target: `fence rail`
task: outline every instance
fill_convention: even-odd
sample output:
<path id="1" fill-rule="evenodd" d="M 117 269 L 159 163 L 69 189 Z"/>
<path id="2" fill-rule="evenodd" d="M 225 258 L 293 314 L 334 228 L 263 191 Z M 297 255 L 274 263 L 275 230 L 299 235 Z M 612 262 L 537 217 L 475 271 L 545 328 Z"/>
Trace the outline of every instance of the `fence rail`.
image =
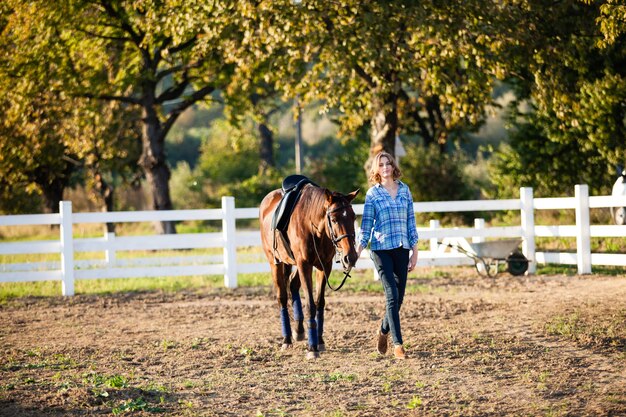
<path id="1" fill-rule="evenodd" d="M 62 294 L 73 295 L 75 279 L 172 276 L 223 275 L 225 287 L 236 288 L 238 274 L 269 272 L 269 265 L 263 259 L 250 257 L 237 251 L 242 247 L 259 247 L 261 243 L 259 231 L 236 230 L 236 219 L 258 219 L 258 208 L 236 208 L 234 197 L 222 197 L 222 208 L 214 209 L 158 211 L 133 211 L 98 213 L 73 213 L 71 202 L 62 201 L 59 214 L 40 214 L 0 216 L 0 226 L 41 225 L 60 225 L 59 239 L 54 241 L 0 242 L 0 260 L 13 255 L 60 254 L 60 261 L 38 262 L 3 262 L 0 266 L 0 282 L 15 282 L 56 280 L 62 282 Z M 591 273 L 592 265 L 626 266 L 626 254 L 591 253 L 590 237 L 626 237 L 626 226 L 606 225 L 590 225 L 590 208 L 626 207 L 626 196 L 605 196 L 589 197 L 587 185 L 576 185 L 574 198 L 533 198 L 532 188 L 520 188 L 520 199 L 434 202 L 417 202 L 412 205 L 416 213 L 501 211 L 519 210 L 521 222 L 517 225 L 498 227 L 485 227 L 483 219 L 476 219 L 474 227 L 458 228 L 441 228 L 438 221 L 432 220 L 429 227 L 417 227 L 421 241 L 430 240 L 429 250 L 420 251 L 418 266 L 473 265 L 474 261 L 461 253 L 450 251 L 440 244 L 441 239 L 470 239 L 475 243 L 490 238 L 522 237 L 522 252 L 530 260 L 528 273 L 535 272 L 537 263 L 548 263 L 577 265 L 579 274 Z M 124 236 L 107 233 L 101 238 L 73 238 L 74 224 L 173 221 L 212 220 L 221 221 L 221 233 L 191 233 L 172 235 Z M 183 255 L 174 257 L 118 259 L 116 253 L 120 251 L 201 249 L 222 248 L 222 255 Z M 576 225 L 536 225 L 534 219 L 535 210 L 575 209 Z M 576 237 L 576 252 L 535 252 L 536 237 Z M 104 252 L 104 259 L 75 260 L 77 252 Z M 373 264 L 365 252 L 357 264 L 356 269 L 373 269 Z M 353 206 L 357 215 L 362 215 L 363 204 Z"/>

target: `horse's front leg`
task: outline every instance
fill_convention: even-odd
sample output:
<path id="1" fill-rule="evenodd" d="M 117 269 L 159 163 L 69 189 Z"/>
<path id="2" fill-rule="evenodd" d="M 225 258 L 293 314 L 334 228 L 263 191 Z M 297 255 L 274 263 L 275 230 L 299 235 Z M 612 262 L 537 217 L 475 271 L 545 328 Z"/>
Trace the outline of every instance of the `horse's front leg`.
<path id="1" fill-rule="evenodd" d="M 316 309 L 312 285 L 312 266 L 305 263 L 300 263 L 298 266 L 298 273 L 299 271 L 301 285 L 306 295 L 307 302 L 306 311 L 308 322 L 308 338 L 307 359 L 319 358 L 318 341 L 318 337 L 316 319 Z"/>
<path id="2" fill-rule="evenodd" d="M 326 280 L 329 278 L 325 276 L 325 272 L 317 270 L 316 273 L 316 293 L 317 295 L 315 304 L 317 309 L 316 314 L 316 319 L 318 339 L 318 348 L 320 352 L 325 351 L 325 343 L 323 338 L 324 322 L 325 300 L 325 288 Z M 332 264 L 326 267 L 326 270 L 330 270 L 332 268 Z"/>

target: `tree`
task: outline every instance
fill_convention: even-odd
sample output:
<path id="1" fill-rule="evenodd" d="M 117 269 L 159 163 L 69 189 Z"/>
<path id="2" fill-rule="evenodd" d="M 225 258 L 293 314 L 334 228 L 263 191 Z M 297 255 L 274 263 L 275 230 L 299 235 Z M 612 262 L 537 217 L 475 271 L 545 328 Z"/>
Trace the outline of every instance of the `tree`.
<path id="1" fill-rule="evenodd" d="M 484 105 L 490 102 L 491 81 L 499 69 L 492 52 L 491 24 L 480 15 L 489 11 L 490 1 L 463 2 L 462 6 L 453 2 L 418 2 L 406 1 L 392 2 L 343 0 L 339 2 L 315 1 L 302 2 L 301 12 L 295 18 L 293 39 L 307 38 L 306 46 L 294 51 L 310 69 L 295 88 L 307 100 L 324 99 L 328 109 L 337 108 L 343 111 L 342 132 L 353 132 L 364 124 L 370 124 L 370 158 L 382 149 L 394 155 L 396 137 L 401 127 L 416 123 L 421 124 L 420 132 L 428 142 L 433 136 L 438 141 L 447 141 L 449 133 L 460 127 L 477 126 L 484 116 Z M 427 121 L 430 117 L 432 130 L 428 136 Z"/>
<path id="2" fill-rule="evenodd" d="M 552 115 L 545 115 L 539 112 L 531 111 L 516 122 L 516 128 L 512 131 L 508 143 L 501 146 L 498 152 L 494 153 L 489 163 L 488 169 L 493 187 L 489 190 L 484 190 L 489 198 L 517 198 L 520 186 L 532 186 L 536 197 L 552 197 L 558 195 L 567 195 L 572 192 L 573 184 L 585 184 L 600 185 L 606 178 L 606 172 L 595 168 L 603 165 L 601 156 L 595 148 L 582 149 L 576 141 L 561 141 L 551 138 L 550 132 L 555 130 L 558 119 Z"/>
<path id="3" fill-rule="evenodd" d="M 237 3 L 237 10 L 232 16 L 232 24 L 239 28 L 239 36 L 234 37 L 228 58 L 233 64 L 233 73 L 229 83 L 223 90 L 225 98 L 226 113 L 232 125 L 240 125 L 251 117 L 256 123 L 259 139 L 259 175 L 263 175 L 269 170 L 276 167 L 274 155 L 274 133 L 270 125 L 271 116 L 289 105 L 294 99 L 291 88 L 302 76 L 306 63 L 296 58 L 298 54 L 294 52 L 305 47 L 305 40 L 298 31 L 292 33 L 292 28 L 297 26 L 299 8 L 291 0 L 279 0 L 274 2 L 246 1 Z"/>
<path id="4" fill-rule="evenodd" d="M 81 99 L 67 94 L 61 81 L 54 77 L 62 63 L 56 44 L 58 37 L 55 27 L 49 27 L 40 17 L 38 8 L 25 6 L 17 1 L 3 4 L 4 23 L 2 28 L 0 79 L 0 104 L 3 116 L 0 128 L 0 166 L 2 194 L 9 195 L 15 189 L 24 190 L 27 195 L 42 194 L 47 212 L 58 211 L 59 203 L 73 176 L 82 171 L 92 173 L 86 180 L 89 189 L 99 190 L 110 211 L 112 207 L 112 186 L 104 180 L 113 172 L 122 175 L 134 175 L 132 162 L 138 156 L 133 145 L 137 140 L 133 130 L 136 125 L 137 115 L 118 105 Z M 10 210 L 14 212 L 34 208 L 30 203 L 25 206 L 13 201 Z"/>
<path id="5" fill-rule="evenodd" d="M 152 192 L 154 210 L 173 209 L 169 189 L 170 170 L 166 162 L 165 149 L 165 138 L 178 117 L 194 103 L 207 99 L 228 77 L 230 68 L 223 58 L 227 50 L 229 35 L 237 30 L 227 23 L 235 1 L 208 2 L 199 0 L 185 2 L 148 0 L 140 2 L 87 0 L 57 2 L 12 0 L 19 7 L 36 9 L 44 26 L 54 33 L 55 40 L 54 51 L 60 56 L 59 65 L 51 75 L 63 82 L 63 88 L 73 96 L 124 103 L 140 109 L 142 124 L 141 134 L 142 150 L 140 161 Z M 173 222 L 163 222 L 161 232 L 175 233 Z"/>
<path id="6" fill-rule="evenodd" d="M 511 176 L 520 171 L 528 171 L 525 175 L 513 178 L 514 182 L 531 181 L 527 186 L 548 186 L 557 182 L 570 189 L 575 183 L 586 182 L 594 190 L 606 193 L 614 179 L 615 167 L 625 162 L 626 118 L 626 44 L 620 30 L 610 31 L 609 39 L 614 39 L 610 44 L 605 42 L 601 33 L 603 10 L 611 1 L 603 6 L 598 2 L 583 2 L 574 0 L 555 2 L 537 0 L 512 3 L 503 10 L 502 19 L 530 29 L 501 36 L 507 52 L 501 57 L 510 73 L 517 75 L 511 81 L 519 99 L 512 104 L 514 123 L 520 130 L 531 134 L 527 139 L 515 138 L 511 143 L 511 148 L 498 156 L 499 175 Z M 546 177 L 532 177 L 533 166 L 530 161 L 542 161 L 543 165 L 559 169 L 540 170 Z M 518 114 L 517 110 L 522 100 L 529 102 L 531 111 Z M 512 166 L 518 166 L 520 170 L 507 170 Z"/>
<path id="7" fill-rule="evenodd" d="M 0 166 L 2 194 L 8 197 L 13 189 L 24 190 L 26 195 L 41 194 L 45 200 L 46 212 L 58 212 L 58 203 L 74 169 L 76 157 L 68 147 L 65 140 L 71 131 L 71 126 L 63 122 L 70 113 L 69 106 L 63 104 L 65 98 L 55 87 L 53 82 L 48 88 L 43 82 L 45 75 L 51 64 L 47 59 L 37 66 L 20 57 L 18 46 L 26 46 L 29 53 L 33 52 L 31 48 L 36 47 L 36 51 L 45 51 L 45 43 L 36 46 L 28 42 L 28 37 L 23 37 L 23 31 L 28 31 L 30 25 L 37 27 L 33 15 L 28 15 L 28 10 L 18 16 L 8 3 L 2 5 L 3 22 L 0 49 L 2 56 L 0 70 L 0 107 L 3 115 L 0 127 Z M 24 208 L 9 197 L 12 207 L 3 207 L 3 210 L 14 212 Z M 22 78 L 24 73 L 29 73 L 32 77 Z"/>
<path id="8" fill-rule="evenodd" d="M 624 14 L 624 7 L 623 2 L 616 0 L 597 1 L 591 0 L 583 0 L 584 3 L 591 4 L 599 4 L 600 15 L 597 17 L 596 21 L 604 38 L 599 44 L 601 46 L 606 46 L 614 44 L 620 40 L 626 32 L 626 17 Z"/>
<path id="9" fill-rule="evenodd" d="M 80 130 L 80 134 L 76 140 L 80 146 L 80 150 L 83 174 L 83 180 L 89 193 L 90 200 L 101 203 L 103 211 L 115 211 L 115 189 L 120 182 L 137 186 L 143 175 L 138 164 L 141 153 L 141 124 L 137 109 L 130 109 L 123 103 L 112 101 L 81 100 L 85 105 L 78 118 L 76 124 Z M 115 225 L 109 222 L 106 227 L 109 232 L 115 232 Z"/>

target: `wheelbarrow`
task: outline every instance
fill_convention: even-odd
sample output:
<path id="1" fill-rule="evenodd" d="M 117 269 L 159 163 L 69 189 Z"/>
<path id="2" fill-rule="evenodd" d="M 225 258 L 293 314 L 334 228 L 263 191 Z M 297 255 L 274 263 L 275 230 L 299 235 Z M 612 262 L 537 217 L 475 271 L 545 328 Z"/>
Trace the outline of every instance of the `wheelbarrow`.
<path id="1" fill-rule="evenodd" d="M 504 239 L 491 241 L 472 243 L 468 243 L 469 249 L 456 245 L 448 244 L 448 246 L 455 249 L 474 260 L 475 266 L 478 273 L 482 276 L 495 277 L 500 271 L 500 266 L 506 262 L 507 268 L 507 272 L 515 276 L 523 275 L 527 271 L 529 261 L 518 249 L 523 239 Z"/>

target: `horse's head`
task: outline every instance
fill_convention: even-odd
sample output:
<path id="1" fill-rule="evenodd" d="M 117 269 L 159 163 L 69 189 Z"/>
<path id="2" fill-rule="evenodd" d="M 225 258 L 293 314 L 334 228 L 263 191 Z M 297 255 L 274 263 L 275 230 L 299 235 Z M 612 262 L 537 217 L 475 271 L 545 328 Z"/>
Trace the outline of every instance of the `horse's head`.
<path id="1" fill-rule="evenodd" d="M 326 218 L 328 234 L 340 256 L 344 271 L 349 271 L 356 263 L 358 256 L 355 246 L 355 222 L 356 216 L 351 205 L 351 201 L 355 198 L 359 191 L 358 189 L 346 195 L 336 192 L 332 192 L 326 189 Z"/>

